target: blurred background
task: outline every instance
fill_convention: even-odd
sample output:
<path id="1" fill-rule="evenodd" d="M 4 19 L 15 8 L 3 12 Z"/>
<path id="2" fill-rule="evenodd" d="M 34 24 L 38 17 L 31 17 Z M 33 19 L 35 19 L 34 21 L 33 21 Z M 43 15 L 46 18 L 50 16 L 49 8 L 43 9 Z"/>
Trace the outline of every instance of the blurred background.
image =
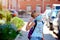
<path id="1" fill-rule="evenodd" d="M 0 40 L 28 40 L 27 35 L 28 35 L 28 31 L 27 32 L 25 28 L 26 28 L 26 25 L 31 17 L 30 15 L 33 10 L 36 10 L 37 13 L 41 14 L 44 17 L 43 20 L 44 20 L 44 28 L 43 28 L 43 33 L 44 33 L 44 40 L 60 40 L 60 0 L 0 0 L 0 36 L 1 36 Z M 9 29 L 9 31 L 5 31 L 7 29 L 3 30 L 3 28 L 5 28 L 3 25 L 7 26 L 8 24 L 10 24 L 10 26 L 8 26 L 7 30 Z M 13 29 L 15 30 L 13 32 L 11 31 Z M 12 26 L 14 24 L 14 27 Z M 16 34 L 15 36 L 13 34 Z M 11 35 L 8 37 L 8 35 Z M 14 37 L 11 36 L 13 35 Z M 2 15 L 4 15 L 4 17 Z M 4 37 L 6 37 L 6 39 Z M 2 25 L 2 24 L 4 24 Z M 2 27 L 4 27 L 2 28 Z M 12 27 L 10 28 L 10 27 Z M 11 28 L 13 28 L 11 29 Z M 2 31 L 1 30 L 2 29 Z M 3 33 L 3 32 L 5 32 Z M 3 34 L 5 34 L 3 35 Z M 2 14 L 2 15 L 1 15 Z M 1 19 L 2 18 L 2 19 Z M 16 28 L 17 27 L 17 28 Z M 11 29 L 11 30 L 10 30 Z M 15 33 L 14 33 L 15 32 Z M 13 33 L 13 34 L 12 34 Z M 8 35 L 7 35 L 8 34 Z M 7 36 L 6 35 L 7 35 Z"/>

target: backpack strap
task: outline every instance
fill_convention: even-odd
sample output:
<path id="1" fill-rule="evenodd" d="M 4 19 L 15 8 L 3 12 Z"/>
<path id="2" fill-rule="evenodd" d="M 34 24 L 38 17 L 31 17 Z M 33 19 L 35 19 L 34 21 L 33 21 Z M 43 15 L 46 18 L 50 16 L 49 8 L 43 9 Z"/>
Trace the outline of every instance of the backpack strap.
<path id="1" fill-rule="evenodd" d="M 34 31 L 37 25 L 37 20 L 33 21 L 35 22 L 34 29 Z"/>
<path id="2" fill-rule="evenodd" d="M 37 25 L 37 20 L 33 21 L 35 22 L 34 28 L 34 30 Z M 44 24 L 43 20 L 42 23 Z"/>
<path id="3" fill-rule="evenodd" d="M 28 34 L 28 39 L 30 39 L 32 34 L 33 34 L 34 30 L 35 29 L 37 24 L 37 20 L 34 20 L 35 24 L 34 27 L 31 28 Z"/>
<path id="4" fill-rule="evenodd" d="M 44 24 L 43 20 L 42 23 Z"/>

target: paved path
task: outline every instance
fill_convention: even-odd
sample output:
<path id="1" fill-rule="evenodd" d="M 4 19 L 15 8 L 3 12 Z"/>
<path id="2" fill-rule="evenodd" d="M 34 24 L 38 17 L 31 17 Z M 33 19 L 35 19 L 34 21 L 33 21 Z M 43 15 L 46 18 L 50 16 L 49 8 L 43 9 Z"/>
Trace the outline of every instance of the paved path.
<path id="1" fill-rule="evenodd" d="M 52 35 L 53 33 L 54 32 L 50 31 L 49 30 L 45 25 L 43 29 L 44 29 L 43 33 L 44 31 L 44 39 L 47 40 L 56 40 L 54 37 L 56 36 Z M 22 28 L 22 32 L 21 30 L 22 34 L 22 36 L 17 35 L 19 36 L 15 39 L 17 40 L 28 40 L 27 36 L 28 32 L 25 30 L 26 26 L 26 25 Z M 25 22 L 26 24 L 28 23 L 26 22 Z"/>
<path id="2" fill-rule="evenodd" d="M 24 28 L 23 26 L 21 33 L 22 31 L 22 36 L 20 36 L 18 35 L 15 40 L 28 40 L 27 36 L 28 32 L 25 30 L 27 22 L 28 22 L 29 18 L 30 17 L 26 18 L 22 18 L 25 22 Z M 55 37 L 55 36 L 51 30 L 50 32 L 48 28 L 46 28 L 48 27 L 44 25 L 43 31 L 44 33 L 44 39 L 47 40 L 56 40 Z"/>
<path id="3" fill-rule="evenodd" d="M 23 36 L 19 36 L 19 34 L 15 40 L 28 40 L 27 36 L 28 34 L 29 33 L 25 30 L 27 22 L 25 22 L 25 24 L 21 31 L 22 35 Z"/>
<path id="4" fill-rule="evenodd" d="M 53 32 L 48 29 L 47 26 L 44 26 L 43 30 L 44 34 L 44 39 L 47 40 L 56 40 L 55 37 L 56 37 L 53 33 Z"/>

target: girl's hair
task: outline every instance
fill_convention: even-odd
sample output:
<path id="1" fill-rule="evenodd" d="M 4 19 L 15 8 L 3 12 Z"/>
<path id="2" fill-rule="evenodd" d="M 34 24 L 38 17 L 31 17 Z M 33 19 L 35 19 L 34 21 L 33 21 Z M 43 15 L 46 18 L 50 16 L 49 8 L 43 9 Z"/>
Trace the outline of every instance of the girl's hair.
<path id="1" fill-rule="evenodd" d="M 35 9 L 33 12 L 32 10 L 31 17 L 35 18 L 34 17 L 35 12 L 36 13 Z"/>

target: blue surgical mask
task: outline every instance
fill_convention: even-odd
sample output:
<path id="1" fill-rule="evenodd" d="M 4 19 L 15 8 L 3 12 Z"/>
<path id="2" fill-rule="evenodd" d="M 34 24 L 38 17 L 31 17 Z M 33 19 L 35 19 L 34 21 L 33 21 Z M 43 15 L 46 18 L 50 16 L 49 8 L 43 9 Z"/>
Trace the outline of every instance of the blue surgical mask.
<path id="1" fill-rule="evenodd" d="M 36 17 L 35 20 L 40 21 L 42 20 L 42 15 L 40 15 Z"/>

